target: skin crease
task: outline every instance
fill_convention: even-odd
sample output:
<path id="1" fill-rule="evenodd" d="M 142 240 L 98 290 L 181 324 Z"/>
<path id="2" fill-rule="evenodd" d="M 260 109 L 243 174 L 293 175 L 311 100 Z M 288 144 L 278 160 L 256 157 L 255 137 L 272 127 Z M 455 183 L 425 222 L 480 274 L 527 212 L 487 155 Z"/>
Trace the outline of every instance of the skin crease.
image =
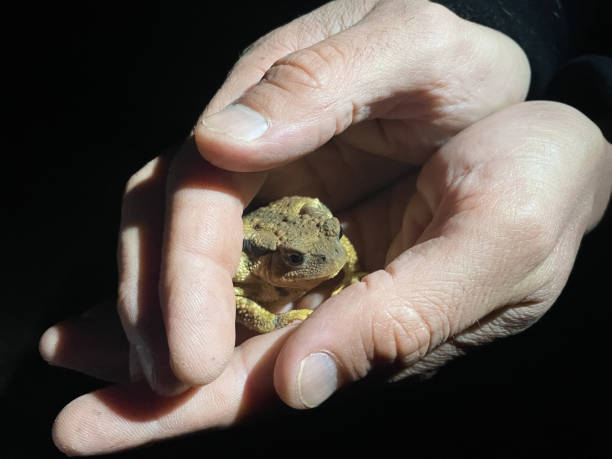
<path id="1" fill-rule="evenodd" d="M 55 422 L 53 434 L 58 448 L 73 455 L 110 452 L 193 431 L 233 423 L 260 410 L 276 394 L 288 405 L 302 409 L 316 404 L 307 386 L 305 358 L 312 355 L 331 357 L 336 386 L 365 377 L 375 362 L 401 364 L 402 376 L 432 370 L 468 347 L 522 331 L 542 316 L 555 301 L 567 279 L 582 236 L 600 220 L 611 194 L 612 150 L 595 125 L 573 108 L 550 102 L 523 103 L 530 71 L 522 51 L 504 35 L 461 20 L 440 6 L 421 1 L 339 2 L 334 2 L 261 38 L 240 60 L 201 118 L 205 121 L 233 101 L 261 113 L 268 129 L 256 139 L 246 141 L 200 123 L 175 158 L 158 157 L 137 173 L 126 188 L 119 253 L 120 279 L 118 311 L 129 345 L 119 353 L 108 380 L 124 380 L 130 371 L 136 382 L 119 384 L 79 397 L 64 408 Z M 318 196 L 338 215 L 369 276 L 326 301 L 302 324 L 256 337 L 235 336 L 232 276 L 241 253 L 241 212 L 252 199 L 263 201 L 290 194 Z M 90 374 L 119 321 L 104 323 L 110 332 L 88 347 L 89 359 L 83 359 L 77 346 L 58 355 L 54 345 L 60 337 L 77 336 L 84 324 L 75 319 L 50 329 L 41 339 L 41 355 L 50 362 Z M 166 203 L 165 219 L 158 203 Z"/>

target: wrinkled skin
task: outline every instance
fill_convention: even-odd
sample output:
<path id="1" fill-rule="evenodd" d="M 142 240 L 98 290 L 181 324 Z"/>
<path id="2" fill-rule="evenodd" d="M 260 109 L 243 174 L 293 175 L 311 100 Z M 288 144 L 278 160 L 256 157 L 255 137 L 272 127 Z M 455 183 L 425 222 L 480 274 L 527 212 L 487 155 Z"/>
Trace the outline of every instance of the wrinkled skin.
<path id="1" fill-rule="evenodd" d="M 159 157 L 138 171 L 127 185 L 119 253 L 120 279 L 118 311 L 129 346 L 106 369 L 96 366 L 112 334 L 99 332 L 99 344 L 59 351 L 54 345 L 61 337 L 78 337 L 85 327 L 80 318 L 54 326 L 41 338 L 41 353 L 49 362 L 116 380 L 134 379 L 78 398 L 65 407 L 54 424 L 54 439 L 59 448 L 74 455 L 108 452 L 219 425 L 227 425 L 258 412 L 275 394 L 295 409 L 319 405 L 339 387 L 366 376 L 373 366 L 393 363 L 404 368 L 400 376 L 433 370 L 468 347 L 525 330 L 551 307 L 567 280 L 583 234 L 600 220 L 611 194 L 612 150 L 595 125 L 577 111 L 561 104 L 542 102 L 521 103 L 528 87 L 529 69 L 524 53 L 504 35 L 462 20 L 440 6 L 424 1 L 366 1 L 336 1 L 264 36 L 244 54 L 204 112 L 192 136 L 174 158 Z M 235 336 L 232 280 L 242 248 L 241 214 L 248 202 L 295 194 L 318 196 L 339 216 L 369 275 L 324 302 L 314 293 L 302 302 L 316 310 L 303 324 L 245 339 Z"/>

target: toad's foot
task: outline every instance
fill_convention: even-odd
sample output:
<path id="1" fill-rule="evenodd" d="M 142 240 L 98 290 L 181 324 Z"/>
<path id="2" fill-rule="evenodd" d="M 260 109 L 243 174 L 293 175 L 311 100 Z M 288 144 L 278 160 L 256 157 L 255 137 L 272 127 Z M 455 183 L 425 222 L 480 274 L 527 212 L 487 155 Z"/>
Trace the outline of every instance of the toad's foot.
<path id="1" fill-rule="evenodd" d="M 306 309 L 297 309 L 278 314 L 274 314 L 253 301 L 245 297 L 236 296 L 237 318 L 236 320 L 250 329 L 259 333 L 266 333 L 286 326 L 296 320 L 305 320 L 312 312 L 312 310 Z"/>
<path id="2" fill-rule="evenodd" d="M 331 294 L 332 296 L 337 294 L 345 288 L 355 283 L 359 282 L 359 281 L 368 274 L 365 272 L 349 272 L 345 273 L 344 277 L 338 286 L 333 290 Z"/>

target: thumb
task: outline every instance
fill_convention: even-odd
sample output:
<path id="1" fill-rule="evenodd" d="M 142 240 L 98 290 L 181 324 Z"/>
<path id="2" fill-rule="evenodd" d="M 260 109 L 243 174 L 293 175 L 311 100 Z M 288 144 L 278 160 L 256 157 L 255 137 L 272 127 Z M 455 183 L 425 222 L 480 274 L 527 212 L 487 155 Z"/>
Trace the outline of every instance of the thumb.
<path id="1" fill-rule="evenodd" d="M 276 362 L 274 380 L 276 391 L 283 401 L 294 408 L 311 408 L 320 404 L 342 386 L 363 378 L 375 368 L 386 368 L 404 375 L 428 370 L 461 353 L 460 339 L 463 333 L 482 321 L 496 327 L 495 315 L 507 304 L 519 304 L 520 296 L 515 292 L 523 273 L 499 263 L 499 254 L 486 254 L 487 248 L 478 245 L 481 234 L 459 241 L 455 238 L 437 237 L 405 252 L 384 269 L 373 272 L 323 303 L 289 338 Z M 539 306 L 530 306 L 533 315 L 544 313 Z M 480 340 L 485 341 L 494 333 L 487 329 Z M 523 262 L 516 262 L 517 268 L 530 269 Z M 497 283 L 507 284 L 510 288 L 501 288 Z M 473 264 L 467 268 L 466 258 Z"/>
<path id="2" fill-rule="evenodd" d="M 388 263 L 321 304 L 289 337 L 275 363 L 274 388 L 283 401 L 296 409 L 317 406 L 341 386 L 365 377 L 372 369 L 386 364 L 408 370 L 404 374 L 414 374 L 461 353 L 460 349 L 519 332 L 537 321 L 556 300 L 567 280 L 584 231 L 601 217 L 611 188 L 599 179 L 607 170 L 601 134 L 587 118 L 561 104 L 533 102 L 513 106 L 469 127 L 449 141 L 422 167 L 412 196 L 407 198 L 401 181 L 396 191 L 389 190 L 369 203 L 351 208 L 348 228 L 357 227 L 362 240 L 355 240 L 359 253 L 368 256 L 368 248 L 386 246 L 385 234 L 389 234 Z M 401 210 L 396 214 L 388 207 L 390 201 Z M 386 219 L 402 223 L 395 227 L 385 223 Z M 585 207 L 584 202 L 599 203 Z"/>
<path id="3" fill-rule="evenodd" d="M 561 213 L 550 198 L 535 200 L 509 199 L 508 187 L 479 183 L 488 193 L 474 193 L 473 185 L 478 179 L 473 176 L 465 179 L 464 192 L 459 192 L 457 186 L 446 195 L 431 176 L 444 177 L 446 156 L 438 155 L 425 166 L 417 183 L 418 193 L 410 200 L 402 219 L 402 229 L 393 237 L 388 254 L 391 261 L 385 268 L 374 271 L 321 304 L 295 331 L 285 344 L 276 362 L 274 380 L 276 390 L 281 399 L 294 408 L 316 407 L 340 387 L 364 377 L 376 367 L 389 367 L 393 370 L 405 370 L 404 375 L 435 367 L 452 357 L 461 354 L 462 344 L 479 344 L 496 337 L 518 332 L 535 321 L 551 304 L 569 274 L 571 263 L 556 264 L 555 257 L 562 259 L 576 253 L 577 245 L 567 243 L 568 254 L 560 256 L 557 248 L 558 232 L 564 227 L 556 220 Z M 430 209 L 436 209 L 425 229 L 413 246 L 414 236 Z M 361 207 L 358 221 L 372 220 L 371 207 Z M 377 229 L 373 234 L 380 238 L 385 230 Z M 500 181 L 497 175 L 491 173 L 491 179 Z"/>
<path id="4" fill-rule="evenodd" d="M 436 145 L 440 142 L 440 131 L 452 133 L 491 111 L 492 107 L 506 104 L 509 91 L 513 100 L 522 98 L 524 90 L 499 90 L 499 79 L 492 78 L 488 89 L 486 83 L 478 86 L 478 91 L 463 90 L 460 82 L 482 81 L 485 66 L 511 74 L 511 67 L 517 68 L 516 59 L 524 59 L 521 51 L 505 36 L 462 20 L 443 7 L 429 2 L 383 2 L 378 3 L 363 19 L 352 26 L 310 46 L 291 53 L 277 60 L 259 81 L 234 102 L 215 114 L 202 118 L 195 129 L 195 137 L 200 153 L 209 161 L 219 167 L 237 171 L 265 170 L 288 162 L 319 147 L 354 124 L 367 119 L 378 118 L 394 120 L 397 133 L 406 131 L 405 121 L 419 121 L 419 141 L 422 145 L 430 122 L 442 116 L 446 106 L 469 106 L 465 99 L 469 94 L 478 92 L 478 110 L 484 112 L 475 114 L 464 108 L 464 114 L 453 113 L 446 126 L 435 123 Z M 499 48 L 501 40 L 506 48 L 510 42 L 511 53 L 504 53 L 501 67 L 491 64 L 492 51 L 485 60 L 482 50 L 474 51 L 475 45 Z M 453 94 L 461 95 L 460 102 Z"/>

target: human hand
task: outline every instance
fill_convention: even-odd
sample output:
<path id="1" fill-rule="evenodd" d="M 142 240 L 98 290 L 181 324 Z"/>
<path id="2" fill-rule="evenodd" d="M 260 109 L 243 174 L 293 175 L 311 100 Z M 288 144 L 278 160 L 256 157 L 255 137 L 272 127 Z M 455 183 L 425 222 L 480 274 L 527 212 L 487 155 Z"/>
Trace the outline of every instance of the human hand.
<path id="1" fill-rule="evenodd" d="M 153 165 L 137 173 L 129 183 L 124 206 L 120 252 L 120 286 L 119 311 L 132 351 L 135 372 L 141 369 L 150 385 L 158 392 L 168 394 L 213 381 L 229 363 L 235 345 L 234 296 L 231 281 L 240 252 L 242 210 L 255 194 L 260 201 L 291 194 L 316 195 L 334 209 L 343 209 L 371 195 L 419 165 L 453 134 L 500 108 L 523 99 L 528 87 L 529 69 L 525 56 L 517 45 L 502 34 L 462 20 L 440 6 L 425 1 L 332 2 L 258 40 L 240 60 L 205 111 L 193 135 L 199 151 L 210 162 L 202 162 L 189 141 L 173 161 L 167 182 L 165 222 L 159 209 L 163 193 L 144 198 L 148 204 L 136 203 Z M 226 127 L 270 127 L 258 140 L 238 141 L 245 133 L 220 133 Z M 255 122 L 237 119 L 256 108 L 264 118 L 255 115 Z M 211 163 L 226 170 L 251 172 L 242 174 L 218 171 Z M 277 169 L 268 175 L 251 173 L 269 168 Z M 231 103 L 229 110 L 219 111 Z M 297 159 L 315 148 L 313 153 Z"/>
<path id="2" fill-rule="evenodd" d="M 377 295 L 386 275 L 390 280 L 410 272 L 407 291 L 415 303 L 420 292 L 437 293 L 427 277 L 454 265 L 442 263 L 440 242 L 461 240 L 462 232 L 451 231 L 457 221 L 450 209 L 430 208 L 436 217 L 430 222 L 422 199 L 427 189 L 454 194 L 442 177 L 419 178 L 420 190 L 412 200 L 411 168 L 426 161 L 436 148 L 464 126 L 524 97 L 528 71 L 523 55 L 510 40 L 492 31 L 460 20 L 441 9 L 420 1 L 402 4 L 412 9 L 407 25 L 385 10 L 389 2 L 381 2 L 382 7 L 346 32 L 336 35 L 328 51 L 335 47 L 359 45 L 358 35 L 370 26 L 382 37 L 377 47 L 394 53 L 360 53 L 364 68 L 334 68 L 333 64 L 360 60 L 329 57 L 319 72 L 329 71 L 329 82 L 322 73 L 306 86 L 294 62 L 274 67 L 263 81 L 245 94 L 239 101 L 265 114 L 269 128 L 258 140 L 244 141 L 197 128 L 195 134 L 200 150 L 210 162 L 230 169 L 259 170 L 288 163 L 268 174 L 238 174 L 221 171 L 202 161 L 188 145 L 173 162 L 168 189 L 168 207 L 164 254 L 158 253 L 163 223 L 157 203 L 164 200 L 165 160 L 158 159 L 133 177 L 126 200 L 122 238 L 122 280 L 120 309 L 128 337 L 150 384 L 162 393 L 180 390 L 175 376 L 188 385 L 215 381 L 167 402 L 168 411 L 147 412 L 150 420 L 162 420 L 161 430 L 145 424 L 135 429 L 126 413 L 109 401 L 109 394 L 138 411 L 138 401 L 125 398 L 125 386 L 81 398 L 59 415 L 56 431 L 56 440 L 68 450 L 90 451 L 131 446 L 152 439 L 230 422 L 257 407 L 272 391 L 272 370 L 278 394 L 292 406 L 312 405 L 306 390 L 298 394 L 295 387 L 300 343 L 318 355 L 315 344 L 324 338 L 355 347 L 354 363 L 332 346 L 326 350 L 336 358 L 338 384 L 362 376 L 372 362 L 390 360 L 392 343 L 381 347 L 386 332 L 413 330 L 413 340 L 428 332 L 417 318 L 401 321 L 382 310 L 384 295 Z M 323 304 L 288 341 L 276 360 L 289 329 L 248 340 L 234 350 L 233 299 L 231 280 L 239 252 L 241 211 L 256 192 L 261 199 L 295 193 L 319 195 L 335 209 L 353 206 L 343 217 L 360 253 L 365 269 L 376 271 L 364 281 Z M 259 80 L 265 68 L 288 52 L 282 45 L 313 24 L 329 28 L 321 37 L 307 35 L 318 44 L 343 17 L 345 28 L 364 16 L 364 10 L 349 20 L 352 4 L 340 2 L 318 12 L 332 22 L 304 18 L 268 36 L 240 61 L 204 115 L 213 114 Z M 397 341 L 397 361 L 409 366 L 408 343 Z M 76 421 L 87 428 L 87 444 L 81 444 L 70 428 Z M 109 415 L 99 428 L 87 422 L 93 408 Z M 467 242 L 454 252 L 463 266 L 474 249 Z M 422 257 L 423 267 L 415 273 L 399 262 Z M 356 204 L 392 181 L 398 181 L 396 187 L 385 191 L 363 204 Z M 431 326 L 431 343 L 445 343 L 443 330 Z M 463 164 L 477 166 L 472 158 L 456 158 L 448 174 Z M 321 329 L 324 320 L 333 318 L 334 310 L 349 314 Z M 182 426 L 164 426 L 164 416 L 180 417 Z M 420 172 L 437 169 L 429 163 L 451 149 L 448 143 Z M 49 361 L 61 361 L 42 341 L 41 348 Z M 294 159 L 343 132 L 310 155 L 289 164 Z M 409 312 L 410 296 L 401 303 L 397 297 L 396 310 Z M 371 34 L 359 50 L 377 50 Z M 485 304 L 470 309 L 478 318 L 486 314 Z M 219 117 L 207 120 L 208 126 L 219 130 Z M 462 317 L 452 332 L 456 335 L 469 317 Z M 159 309 L 157 290 L 160 265 L 162 284 Z M 421 234 L 409 226 L 416 220 L 426 231 Z M 360 287 L 367 289 L 356 304 L 353 296 Z M 476 259 L 465 268 L 481 269 Z M 377 312 L 360 318 L 356 311 Z M 416 357 L 425 352 L 425 344 L 420 344 Z M 601 178 L 589 186 L 603 187 Z M 324 55 L 320 49 L 306 58 Z M 339 330 L 364 336 L 344 336 Z M 367 118 L 346 131 L 345 126 Z M 383 32 L 397 39 L 389 42 Z M 311 43 L 297 43 L 298 49 Z M 493 303 L 491 310 L 503 307 Z"/>
<path id="3" fill-rule="evenodd" d="M 453 138 L 425 163 L 415 182 L 409 175 L 387 190 L 341 215 L 358 249 L 365 267 L 374 272 L 320 305 L 304 323 L 248 339 L 236 347 L 227 367 L 216 381 L 174 397 L 157 396 L 140 383 L 120 384 L 77 398 L 59 414 L 54 430 L 55 441 L 62 450 L 82 454 L 107 452 L 215 426 L 228 425 L 260 410 L 277 394 L 288 404 L 297 408 L 316 406 L 342 385 L 363 377 L 376 366 L 393 364 L 402 369 L 397 377 L 431 371 L 466 348 L 519 332 L 534 323 L 553 304 L 569 275 L 582 235 L 598 221 L 604 211 L 612 185 L 612 149 L 592 123 L 575 110 L 557 103 L 535 102 L 512 106 L 474 124 Z M 52 359 L 90 374 L 100 360 L 109 360 L 106 341 L 113 335 L 109 332 L 87 349 L 88 359 L 76 360 L 83 353 L 68 350 Z M 66 340 L 83 330 L 82 320 L 62 324 L 55 333 Z"/>

